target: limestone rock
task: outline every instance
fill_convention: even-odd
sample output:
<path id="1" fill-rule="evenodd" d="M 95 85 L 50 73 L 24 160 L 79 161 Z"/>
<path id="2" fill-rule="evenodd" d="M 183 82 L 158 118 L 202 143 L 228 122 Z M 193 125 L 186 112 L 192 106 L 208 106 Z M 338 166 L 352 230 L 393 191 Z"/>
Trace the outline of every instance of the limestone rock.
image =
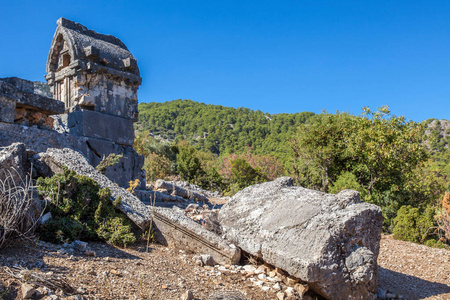
<path id="1" fill-rule="evenodd" d="M 155 183 L 154 189 L 157 190 L 165 190 L 174 195 L 181 197 L 185 199 L 192 199 L 196 201 L 208 201 L 207 197 L 201 194 L 188 189 L 183 188 L 176 185 L 171 182 L 163 181 L 165 180 L 158 179 Z"/>
<path id="2" fill-rule="evenodd" d="M 64 113 L 64 103 L 60 101 L 54 99 L 39 95 L 34 93 L 34 86 L 33 82 L 15 77 L 11 77 L 9 78 L 4 78 L 0 79 L 0 97 L 5 97 L 13 100 L 16 102 L 16 106 L 34 110 L 39 111 L 48 115 L 59 114 Z"/>
<path id="3" fill-rule="evenodd" d="M 20 143 L 15 143 L 11 145 L 0 150 L 0 179 L 4 180 L 9 177 L 14 180 L 15 184 L 21 183 L 27 173 L 28 173 L 27 156 L 26 150 L 24 144 Z"/>
<path id="4" fill-rule="evenodd" d="M 329 194 L 294 186 L 291 178 L 283 177 L 271 182 L 251 186 L 238 193 L 222 207 L 219 216 L 225 238 L 252 255 L 260 257 L 266 262 L 286 271 L 291 275 L 308 283 L 309 288 L 328 299 L 375 299 L 377 291 L 377 261 L 382 225 L 381 209 L 377 206 L 361 202 L 357 191 L 345 190 L 336 195 Z"/>
<path id="5" fill-rule="evenodd" d="M 211 255 L 205 254 L 201 254 L 203 255 L 200 255 L 202 261 L 204 265 L 208 266 L 212 266 L 216 265 L 216 263 L 214 259 Z"/>
<path id="6" fill-rule="evenodd" d="M 194 298 L 192 291 L 188 290 L 183 294 L 182 299 L 183 300 L 193 300 Z"/>
<path id="7" fill-rule="evenodd" d="M 61 133 L 51 130 L 47 130 L 31 127 L 20 126 L 12 124 L 0 123 L 0 147 L 6 147 L 18 141 L 24 143 L 27 150 L 35 153 L 44 152 L 50 148 L 70 148 L 80 150 L 92 166 L 97 166 L 103 158 L 112 153 L 119 154 L 123 154 L 123 159 L 117 164 L 107 169 L 105 174 L 108 178 L 122 187 L 128 187 L 128 182 L 135 179 L 140 179 L 141 185 L 145 187 L 145 175 L 142 171 L 142 166 L 144 162 L 143 156 L 137 154 L 135 150 L 129 146 L 123 146 L 107 140 L 77 136 L 65 133 Z"/>
<path id="8" fill-rule="evenodd" d="M 27 283 L 23 283 L 21 286 L 21 290 L 23 299 L 29 299 L 36 293 L 36 289 L 31 285 Z"/>
<path id="9" fill-rule="evenodd" d="M 48 212 L 46 213 L 42 216 L 40 220 L 41 224 L 45 224 L 52 219 L 52 215 L 51 212 Z"/>
<path id="10" fill-rule="evenodd" d="M 16 102 L 16 101 L 8 97 L 3 97 L 5 96 L 0 95 L 0 122 L 10 123 L 14 123 L 15 116 Z"/>

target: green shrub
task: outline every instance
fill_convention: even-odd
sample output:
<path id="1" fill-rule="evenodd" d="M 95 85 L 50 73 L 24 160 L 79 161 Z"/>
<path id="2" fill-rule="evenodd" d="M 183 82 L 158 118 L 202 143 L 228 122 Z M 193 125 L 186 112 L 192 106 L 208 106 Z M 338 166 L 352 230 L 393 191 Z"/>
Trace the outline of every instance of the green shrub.
<path id="1" fill-rule="evenodd" d="M 430 228 L 434 226 L 433 218 L 434 212 L 433 208 L 428 207 L 422 214 L 419 209 L 409 205 L 407 206 L 402 206 L 398 211 L 397 215 L 394 220 L 393 237 L 396 239 L 418 243 L 424 242 L 432 237 L 428 236 Z"/>
<path id="2" fill-rule="evenodd" d="M 37 183 L 38 189 L 40 194 L 50 199 L 47 209 L 52 214 L 52 218 L 48 223 L 41 225 L 39 230 L 41 238 L 46 241 L 59 243 L 68 242 L 79 239 L 84 240 L 103 240 L 115 245 L 124 246 L 134 243 L 136 239 L 132 231 L 132 223 L 117 209 L 120 205 L 120 197 L 111 203 L 111 195 L 109 189 L 103 189 L 92 179 L 86 176 L 78 175 L 73 171 L 64 168 L 64 173 L 55 175 L 49 178 L 38 178 Z"/>
<path id="3" fill-rule="evenodd" d="M 106 159 L 104 156 L 102 160 L 96 168 L 100 173 L 105 174 L 106 171 L 108 167 L 112 166 L 120 162 L 120 161 L 123 157 L 123 155 L 121 154 L 110 153 Z"/>
<path id="4" fill-rule="evenodd" d="M 435 239 L 430 239 L 425 242 L 426 247 L 427 246 L 430 247 L 443 249 L 444 248 L 448 248 L 448 245 L 440 241 L 436 241 Z"/>
<path id="5" fill-rule="evenodd" d="M 362 187 L 358 182 L 356 177 L 353 173 L 349 172 L 343 172 L 331 186 L 329 186 L 328 192 L 331 193 L 336 194 L 345 189 L 350 189 L 355 190 L 359 192 L 362 199 L 364 199 L 367 194 L 367 190 Z"/>

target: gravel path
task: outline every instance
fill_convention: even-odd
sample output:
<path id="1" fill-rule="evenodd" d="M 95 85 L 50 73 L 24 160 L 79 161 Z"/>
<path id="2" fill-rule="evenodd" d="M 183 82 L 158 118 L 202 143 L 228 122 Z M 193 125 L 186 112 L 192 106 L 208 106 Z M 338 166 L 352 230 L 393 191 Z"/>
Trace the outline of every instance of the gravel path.
<path id="1" fill-rule="evenodd" d="M 147 253 L 144 243 L 125 249 L 118 249 L 105 244 L 89 243 L 89 248 L 95 252 L 95 257 L 76 253 L 72 255 L 61 252 L 61 246 L 44 243 L 38 245 L 17 245 L 0 251 L 0 265 L 3 267 L 0 272 L 0 293 L 3 299 L 21 299 L 20 282 L 5 272 L 5 267 L 11 268 L 15 265 L 19 265 L 43 276 L 63 276 L 83 299 L 178 299 L 189 290 L 193 293 L 195 299 L 207 299 L 216 292 L 230 290 L 239 292 L 249 299 L 277 299 L 276 291 L 271 289 L 263 291 L 260 286 L 255 285 L 255 278 L 241 272 L 230 272 L 230 265 L 227 270 L 210 267 L 201 267 L 192 262 L 192 254 L 158 245 L 152 245 Z M 379 260 L 379 288 L 393 295 L 402 295 L 403 299 L 450 299 L 450 251 L 432 248 L 412 243 L 394 240 L 391 236 L 382 236 Z M 67 299 L 74 300 L 82 298 L 70 298 L 60 293 L 59 297 L 54 299 Z M 288 285 L 281 280 L 279 283 L 285 292 Z M 46 299 L 44 295 L 34 299 Z M 265 282 L 266 287 L 274 284 Z"/>
<path id="2" fill-rule="evenodd" d="M 379 267 L 379 287 L 394 294 L 400 294 L 406 299 L 450 299 L 450 250 L 432 248 L 413 243 L 395 240 L 390 236 L 383 236 L 380 245 L 380 254 L 378 259 Z"/>

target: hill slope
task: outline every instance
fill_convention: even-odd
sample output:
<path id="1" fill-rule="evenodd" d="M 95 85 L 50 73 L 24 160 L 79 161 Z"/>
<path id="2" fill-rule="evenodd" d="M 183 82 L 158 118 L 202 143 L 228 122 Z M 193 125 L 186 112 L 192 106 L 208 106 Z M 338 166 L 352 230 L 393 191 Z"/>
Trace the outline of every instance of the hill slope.
<path id="1" fill-rule="evenodd" d="M 315 114 L 310 112 L 305 112 L 290 114 L 270 114 L 251 110 L 247 108 L 234 108 L 200 103 L 190 100 L 176 100 L 163 103 L 140 103 L 139 108 L 139 118 L 138 129 L 147 130 L 166 139 L 172 140 L 185 139 L 194 143 L 201 149 L 210 151 L 216 154 L 221 154 L 244 151 L 248 147 L 252 147 L 254 152 L 258 154 L 273 154 L 281 157 L 286 153 L 289 140 L 295 133 L 299 124 L 304 123 Z"/>

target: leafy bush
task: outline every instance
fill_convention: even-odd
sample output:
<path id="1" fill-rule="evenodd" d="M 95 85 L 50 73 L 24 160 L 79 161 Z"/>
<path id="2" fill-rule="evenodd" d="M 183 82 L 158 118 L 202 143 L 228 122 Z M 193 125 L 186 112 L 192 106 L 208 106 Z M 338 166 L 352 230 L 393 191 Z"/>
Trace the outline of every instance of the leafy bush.
<path id="1" fill-rule="evenodd" d="M 438 241 L 434 239 L 429 239 L 431 240 L 427 240 L 425 243 L 426 246 L 435 248 L 439 248 L 443 249 L 444 248 L 448 248 L 448 245 L 447 245 L 441 241 Z"/>
<path id="2" fill-rule="evenodd" d="M 232 182 L 239 190 L 244 188 L 253 184 L 259 183 L 267 181 L 267 177 L 257 168 L 253 168 L 244 158 L 237 158 L 231 162 Z"/>
<path id="3" fill-rule="evenodd" d="M 430 231 L 428 230 L 434 226 L 433 218 L 434 214 L 434 209 L 428 207 L 422 214 L 419 209 L 409 205 L 407 206 L 403 206 L 399 209 L 395 218 L 393 222 L 394 223 L 393 236 L 396 239 L 418 243 L 424 242 L 426 240 L 431 238 L 429 235 Z"/>
<path id="4" fill-rule="evenodd" d="M 448 192 L 445 192 L 444 198 L 443 198 L 442 202 L 442 206 L 434 217 L 436 222 L 436 226 L 432 229 L 435 229 L 435 233 L 439 239 L 439 241 L 445 243 L 450 244 L 450 213 L 449 215 L 450 207 L 450 196 Z"/>
<path id="5" fill-rule="evenodd" d="M 147 181 L 155 181 L 158 179 L 164 179 L 171 175 L 171 162 L 167 157 L 163 156 L 153 153 L 149 153 L 145 158 L 144 166 L 143 167 L 145 171 Z"/>
<path id="6" fill-rule="evenodd" d="M 50 199 L 47 209 L 52 214 L 52 218 L 48 223 L 41 225 L 39 232 L 42 239 L 51 242 L 69 242 L 77 239 L 86 240 L 104 240 L 114 245 L 125 246 L 134 242 L 136 239 L 132 231 L 132 223 L 117 209 L 121 204 L 119 199 L 111 203 L 111 197 L 109 189 L 103 189 L 99 187 L 98 183 L 86 176 L 78 175 L 73 171 L 64 168 L 64 173 L 55 175 L 49 178 L 38 178 L 37 184 L 40 194 Z"/>
<path id="7" fill-rule="evenodd" d="M 330 186 L 328 191 L 331 193 L 336 194 L 345 189 L 350 189 L 355 190 L 359 192 L 362 199 L 367 195 L 367 190 L 364 189 L 358 182 L 356 177 L 353 173 L 349 172 L 345 172 L 339 176 L 334 183 Z"/>
<path id="8" fill-rule="evenodd" d="M 175 147 L 174 145 L 174 150 L 177 155 L 176 157 L 177 167 L 178 172 L 182 180 L 184 180 L 195 183 L 197 179 L 203 176 L 205 172 L 202 167 L 202 163 L 198 155 L 197 150 L 186 141 L 180 141 Z"/>

